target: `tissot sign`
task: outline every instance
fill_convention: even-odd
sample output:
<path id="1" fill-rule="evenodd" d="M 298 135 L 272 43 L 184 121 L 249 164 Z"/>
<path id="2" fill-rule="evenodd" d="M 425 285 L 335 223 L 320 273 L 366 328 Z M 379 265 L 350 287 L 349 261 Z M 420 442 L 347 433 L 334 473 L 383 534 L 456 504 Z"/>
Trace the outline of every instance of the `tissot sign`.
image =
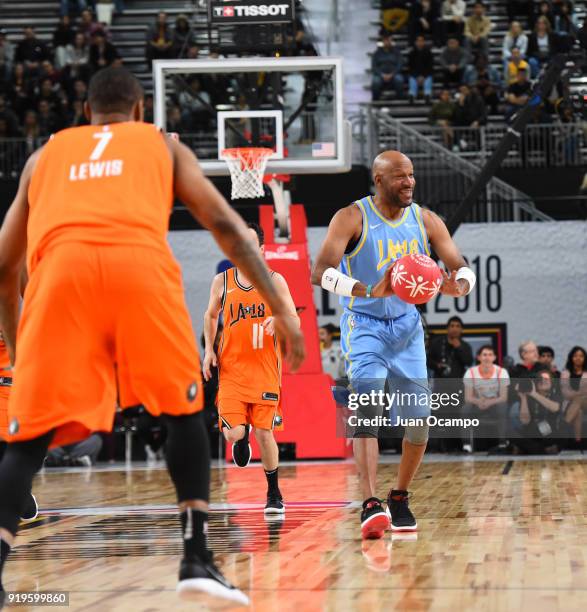
<path id="1" fill-rule="evenodd" d="M 295 0 L 209 0 L 209 22 L 219 25 L 275 23 L 288 23 L 294 21 L 294 8 Z"/>

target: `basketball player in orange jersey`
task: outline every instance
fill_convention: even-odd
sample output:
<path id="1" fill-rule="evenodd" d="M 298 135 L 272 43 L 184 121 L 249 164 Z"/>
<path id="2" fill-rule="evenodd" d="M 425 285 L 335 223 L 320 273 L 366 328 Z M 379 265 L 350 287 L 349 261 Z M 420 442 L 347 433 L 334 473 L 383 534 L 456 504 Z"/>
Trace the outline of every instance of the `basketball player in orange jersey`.
<path id="1" fill-rule="evenodd" d="M 272 429 L 282 427 L 282 416 L 280 408 L 281 382 L 281 352 L 274 333 L 274 321 L 271 308 L 241 269 L 235 267 L 215 276 L 211 286 L 209 305 L 204 317 L 205 355 L 203 363 L 203 377 L 209 381 L 211 365 L 219 366 L 218 408 L 221 428 L 226 440 L 232 444 L 233 461 L 240 467 L 247 467 L 251 458 L 249 435 L 252 427 L 261 451 L 261 458 L 268 486 L 265 514 L 284 514 L 285 507 L 278 483 L 278 449 Z M 278 273 L 273 272 L 273 278 L 278 291 L 288 306 L 288 314 L 296 325 L 301 325 L 286 280 Z M 264 232 L 257 224 L 249 224 L 251 239 L 260 252 L 264 251 Z M 213 351 L 220 311 L 223 315 L 223 331 L 217 355 Z"/>
<path id="2" fill-rule="evenodd" d="M 210 230 L 221 248 L 250 278 L 273 310 L 275 328 L 294 370 L 304 358 L 303 338 L 257 249 L 251 245 L 246 225 L 204 176 L 190 149 L 164 135 L 152 125 L 143 123 L 143 91 L 137 79 L 125 69 L 110 67 L 97 72 L 90 82 L 86 112 L 92 125 L 62 130 L 27 161 L 16 196 L 0 231 L 0 326 L 17 373 L 9 404 L 9 444 L 0 467 L 0 573 L 15 539 L 19 513 L 49 447 L 75 442 L 95 431 L 111 431 L 118 391 L 121 406 L 144 404 L 152 414 L 163 418 L 168 432 L 166 462 L 177 493 L 184 548 L 179 575 L 178 592 L 185 597 L 206 593 L 244 604 L 249 599 L 224 579 L 213 563 L 206 541 L 210 474 L 208 437 L 202 419 L 202 383 L 195 339 L 185 301 L 179 265 L 173 257 L 166 236 L 174 195 L 181 199 L 201 225 Z M 26 253 L 29 278 L 16 341 L 19 298 L 18 277 Z"/>
<path id="3" fill-rule="evenodd" d="M 442 293 L 456 297 L 467 295 L 473 288 L 477 277 L 468 267 L 442 220 L 431 211 L 422 209 L 412 200 L 415 182 L 413 165 L 409 158 L 398 151 L 385 151 L 374 159 L 372 171 L 376 192 L 374 197 L 368 196 L 338 211 L 331 221 L 312 273 L 312 282 L 340 296 L 344 311 L 341 321 L 341 347 L 345 356 L 346 371 L 353 391 L 367 396 L 384 392 L 388 379 L 391 393 L 399 382 L 418 397 L 428 389 L 423 327 L 418 309 L 393 295 L 390 272 L 396 260 L 409 253 L 431 254 L 431 246 L 451 273 L 443 273 Z M 358 470 L 363 503 L 361 518 L 362 536 L 367 539 L 381 538 L 389 527 L 397 531 L 417 530 L 417 522 L 409 507 L 408 489 L 422 461 L 428 440 L 428 426 L 425 419 L 430 413 L 429 403 L 409 407 L 408 413 L 401 413 L 402 406 L 393 406 L 395 415 L 411 418 L 418 424 L 406 426 L 396 486 L 388 492 L 386 511 L 376 493 L 379 427 L 371 425 L 383 416 L 384 407 L 374 400 L 363 408 L 361 421 L 353 433 L 353 451 Z"/>

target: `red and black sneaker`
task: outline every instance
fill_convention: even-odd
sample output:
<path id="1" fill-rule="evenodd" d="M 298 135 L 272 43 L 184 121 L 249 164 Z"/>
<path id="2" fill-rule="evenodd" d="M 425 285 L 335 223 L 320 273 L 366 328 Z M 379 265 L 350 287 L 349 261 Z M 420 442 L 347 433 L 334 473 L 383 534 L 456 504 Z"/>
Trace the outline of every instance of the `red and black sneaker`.
<path id="1" fill-rule="evenodd" d="M 378 539 L 383 537 L 385 531 L 389 529 L 390 525 L 390 521 L 383 507 L 380 499 L 373 497 L 365 500 L 362 505 L 361 522 L 361 530 L 363 539 Z"/>
<path id="2" fill-rule="evenodd" d="M 388 508 L 387 511 L 391 521 L 391 527 L 393 531 L 413 531 L 417 530 L 417 522 L 409 507 L 409 494 L 407 491 L 395 490 L 391 490 L 388 496 L 387 501 Z"/>

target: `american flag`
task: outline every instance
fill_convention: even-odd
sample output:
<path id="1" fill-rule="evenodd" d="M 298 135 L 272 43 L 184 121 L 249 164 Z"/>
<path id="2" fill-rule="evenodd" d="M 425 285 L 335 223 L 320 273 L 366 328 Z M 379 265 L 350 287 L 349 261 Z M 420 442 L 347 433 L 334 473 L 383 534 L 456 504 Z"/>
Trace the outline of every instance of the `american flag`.
<path id="1" fill-rule="evenodd" d="M 335 142 L 329 142 L 321 143 L 312 143 L 312 157 L 335 157 Z"/>

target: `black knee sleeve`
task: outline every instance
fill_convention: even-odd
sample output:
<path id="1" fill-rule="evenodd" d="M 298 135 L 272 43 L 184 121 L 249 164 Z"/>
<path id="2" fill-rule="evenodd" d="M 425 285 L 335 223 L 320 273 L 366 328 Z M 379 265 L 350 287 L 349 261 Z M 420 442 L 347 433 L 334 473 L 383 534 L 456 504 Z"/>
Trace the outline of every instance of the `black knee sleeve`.
<path id="1" fill-rule="evenodd" d="M 181 416 L 161 415 L 167 428 L 166 459 L 169 472 L 176 489 L 178 502 L 197 499 L 207 501 L 209 500 L 210 477 L 210 452 L 208 435 L 204 425 L 202 411 L 193 415 Z"/>
<path id="2" fill-rule="evenodd" d="M 11 534 L 16 534 L 23 508 L 31 491 L 33 478 L 42 466 L 48 448 L 54 432 L 50 432 L 33 440 L 8 444 L 0 466 L 0 527 L 7 529 Z"/>

